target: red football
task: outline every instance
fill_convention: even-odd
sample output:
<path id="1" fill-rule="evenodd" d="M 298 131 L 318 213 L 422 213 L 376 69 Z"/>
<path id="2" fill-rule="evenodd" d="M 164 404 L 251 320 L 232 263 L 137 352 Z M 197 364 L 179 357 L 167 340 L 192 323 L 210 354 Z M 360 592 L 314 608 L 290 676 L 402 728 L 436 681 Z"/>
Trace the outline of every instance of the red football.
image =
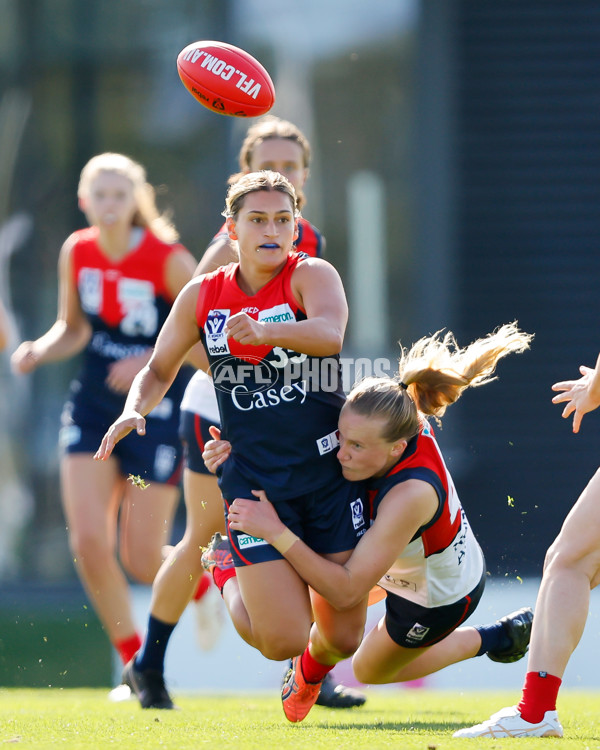
<path id="1" fill-rule="evenodd" d="M 270 110 L 275 100 L 275 90 L 271 79 L 265 68 L 247 52 L 235 46 L 219 41 L 197 41 L 184 48 L 177 57 L 177 66 L 179 75 L 186 88 L 200 103 L 215 112 L 226 115 L 240 117 L 252 117 L 264 114 Z"/>

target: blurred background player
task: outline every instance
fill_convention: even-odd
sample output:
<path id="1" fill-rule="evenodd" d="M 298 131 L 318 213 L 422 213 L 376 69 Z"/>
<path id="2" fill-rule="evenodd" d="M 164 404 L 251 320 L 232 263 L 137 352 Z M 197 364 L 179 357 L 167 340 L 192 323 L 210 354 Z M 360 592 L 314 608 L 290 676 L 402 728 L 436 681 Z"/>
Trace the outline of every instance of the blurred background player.
<path id="1" fill-rule="evenodd" d="M 99 463 L 92 459 L 105 428 L 121 413 L 132 379 L 149 358 L 158 333 L 175 297 L 192 276 L 196 263 L 190 252 L 177 242 L 179 236 L 173 224 L 157 210 L 154 191 L 142 166 L 123 154 L 105 153 L 93 157 L 82 170 L 78 190 L 79 205 L 91 225 L 70 235 L 60 250 L 58 315 L 55 324 L 39 339 L 23 342 L 12 355 L 13 371 L 23 375 L 46 363 L 70 358 L 83 351 L 83 362 L 63 410 L 60 434 L 62 500 L 75 567 L 112 644 L 125 664 L 142 645 L 133 618 L 127 574 L 143 583 L 151 584 L 162 561 L 161 547 L 169 542 L 174 511 L 178 500 L 182 453 L 177 433 L 181 398 L 189 376 L 185 368 L 149 419 L 154 424 L 151 437 L 143 441 L 135 434 L 121 444 L 110 461 Z"/>
<path id="2" fill-rule="evenodd" d="M 199 550 L 207 546 L 215 530 L 224 530 L 223 502 L 215 476 L 207 471 L 202 458 L 205 442 L 211 439 L 209 429 L 211 425 L 219 425 L 218 405 L 212 380 L 204 371 L 198 370 L 187 385 L 181 406 L 180 436 L 185 447 L 184 494 L 186 506 L 186 529 L 183 537 L 165 560 L 154 582 L 149 619 L 142 649 L 136 657 L 136 667 L 147 675 L 148 688 L 142 702 L 143 707 L 171 707 L 172 703 L 164 685 L 165 654 L 172 633 L 193 593 L 196 603 L 197 631 L 201 648 L 210 649 L 215 643 L 223 625 L 223 607 L 222 600 L 208 573 L 203 574 Z M 264 170 L 282 173 L 295 187 L 300 209 L 305 203 L 303 189 L 309 174 L 311 147 L 305 135 L 293 123 L 271 116 L 265 116 L 252 125 L 248 130 L 238 156 L 241 172 L 228 178 L 231 185 L 243 174 Z M 197 267 L 195 275 L 205 274 L 239 259 L 236 240 L 230 239 L 225 223 L 211 242 Z M 320 705 L 343 708 L 362 705 L 367 698 L 354 689 L 337 684 L 329 674 L 324 681 L 318 701 Z M 307 219 L 300 217 L 298 221 L 298 236 L 294 243 L 295 249 L 312 257 L 321 257 L 326 242 L 321 234 Z"/>
<path id="3" fill-rule="evenodd" d="M 556 710 L 557 698 L 567 664 L 583 633 L 589 611 L 590 591 L 600 583 L 600 522 L 598 512 L 600 500 L 600 469 L 591 479 L 567 516 L 557 537 L 547 552 L 541 584 L 536 603 L 536 614 L 527 669 L 520 702 L 514 706 L 502 709 L 480 724 L 457 731 L 454 736 L 474 738 L 487 737 L 563 737 L 563 729 Z M 580 366 L 581 379 L 556 382 L 551 389 L 561 392 L 552 398 L 553 403 L 566 403 L 561 416 L 568 419 L 573 413 L 573 432 L 578 434 L 584 415 L 600 407 L 600 355 L 594 369 Z"/>
<path id="4" fill-rule="evenodd" d="M 377 584 L 386 592 L 386 613 L 377 626 L 367 634 L 352 659 L 356 678 L 367 684 L 382 684 L 416 680 L 460 661 L 486 653 L 495 662 L 515 662 L 526 654 L 533 616 L 530 607 L 519 610 L 490 625 L 459 627 L 476 608 L 484 589 L 486 571 L 483 553 L 467 520 L 427 416 L 439 419 L 467 388 L 489 383 L 499 358 L 528 348 L 531 337 L 510 324 L 460 350 L 451 333 L 422 339 L 409 350 L 403 350 L 396 378 L 367 378 L 353 387 L 340 413 L 338 458 L 344 478 L 356 483 L 366 482 L 371 524 L 343 566 L 319 556 L 285 526 L 262 492 L 255 492 L 264 502 L 236 498 L 229 511 L 229 528 L 267 540 L 277 548 L 279 539 L 286 539 L 284 555 L 306 582 L 340 611 L 355 605 Z M 305 676 L 306 652 L 295 658 L 282 694 L 284 704 L 294 700 L 306 708 L 317 688 Z"/>

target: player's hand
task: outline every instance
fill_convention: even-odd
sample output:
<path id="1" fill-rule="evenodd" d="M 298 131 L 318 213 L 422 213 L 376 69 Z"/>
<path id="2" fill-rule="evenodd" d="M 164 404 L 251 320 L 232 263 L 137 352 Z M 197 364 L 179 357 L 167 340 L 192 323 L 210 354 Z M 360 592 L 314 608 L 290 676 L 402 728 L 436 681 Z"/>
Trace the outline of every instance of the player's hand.
<path id="1" fill-rule="evenodd" d="M 144 435 L 146 422 L 144 417 L 137 412 L 130 412 L 126 414 L 124 412 L 111 426 L 104 436 L 100 446 L 94 456 L 94 460 L 106 460 L 111 454 L 117 442 L 127 436 L 132 430 L 136 430 L 138 435 Z"/>
<path id="2" fill-rule="evenodd" d="M 149 361 L 151 354 L 151 349 L 148 352 L 138 355 L 123 358 L 110 364 L 108 368 L 108 374 L 105 381 L 107 386 L 113 391 L 118 393 L 127 394 L 134 379 L 138 373 Z"/>
<path id="3" fill-rule="evenodd" d="M 260 322 L 252 318 L 246 313 L 239 312 L 230 317 L 227 321 L 226 327 L 227 333 L 227 338 L 232 338 L 236 341 L 244 345 L 262 345 L 267 343 L 265 323 Z"/>
<path id="4" fill-rule="evenodd" d="M 206 442 L 202 456 L 204 462 L 207 469 L 214 474 L 218 466 L 225 462 L 231 453 L 231 445 L 228 441 L 220 439 L 220 429 L 214 426 L 210 426 L 209 431 L 213 439 Z"/>
<path id="5" fill-rule="evenodd" d="M 595 370 L 581 365 L 580 370 L 582 376 L 579 380 L 562 381 L 554 384 L 551 390 L 560 391 L 559 395 L 553 397 L 552 402 L 556 404 L 566 402 L 562 414 L 562 418 L 567 418 L 573 413 L 573 432 L 578 433 L 584 415 L 600 406 L 600 398 L 592 392 L 592 384 L 594 379 Z"/>
<path id="6" fill-rule="evenodd" d="M 230 528 L 234 529 L 271 542 L 287 528 L 279 518 L 274 506 L 270 502 L 263 490 L 253 490 L 252 494 L 259 498 L 259 502 L 250 499 L 236 498 L 229 508 L 228 519 Z"/>
<path id="7" fill-rule="evenodd" d="M 27 374 L 33 371 L 39 365 L 39 359 L 35 352 L 33 341 L 23 341 L 11 356 L 11 369 L 16 374 Z"/>

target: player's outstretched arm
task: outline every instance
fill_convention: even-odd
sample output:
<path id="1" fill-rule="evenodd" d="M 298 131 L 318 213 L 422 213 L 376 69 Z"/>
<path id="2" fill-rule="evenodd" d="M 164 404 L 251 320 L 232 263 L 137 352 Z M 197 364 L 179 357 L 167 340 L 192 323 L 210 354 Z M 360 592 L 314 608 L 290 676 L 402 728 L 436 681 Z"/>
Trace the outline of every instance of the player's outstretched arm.
<path id="1" fill-rule="evenodd" d="M 201 279 L 195 279 L 186 285 L 176 300 L 158 336 L 153 354 L 146 366 L 141 369 L 134 379 L 128 394 L 122 414 L 107 431 L 94 458 L 98 460 L 106 460 L 111 454 L 117 442 L 122 439 L 134 429 L 140 434 L 145 434 L 145 416 L 161 401 L 177 374 L 190 348 L 199 342 L 199 332 L 195 317 L 195 307 Z"/>
<path id="2" fill-rule="evenodd" d="M 91 335 L 91 327 L 82 309 L 72 270 L 72 254 L 74 239 L 71 235 L 61 247 L 58 266 L 59 286 L 59 299 L 57 319 L 48 331 L 35 341 L 23 341 L 11 356 L 11 368 L 17 374 L 28 374 L 42 364 L 69 358 L 80 352 L 87 344 Z"/>
<path id="3" fill-rule="evenodd" d="M 583 365 L 579 368 L 582 376 L 579 380 L 562 381 L 554 384 L 551 390 L 560 391 L 559 395 L 553 397 L 552 403 L 566 403 L 562 413 L 562 418 L 567 418 L 573 413 L 573 432 L 578 433 L 584 415 L 594 410 L 600 406 L 600 354 L 594 370 Z"/>

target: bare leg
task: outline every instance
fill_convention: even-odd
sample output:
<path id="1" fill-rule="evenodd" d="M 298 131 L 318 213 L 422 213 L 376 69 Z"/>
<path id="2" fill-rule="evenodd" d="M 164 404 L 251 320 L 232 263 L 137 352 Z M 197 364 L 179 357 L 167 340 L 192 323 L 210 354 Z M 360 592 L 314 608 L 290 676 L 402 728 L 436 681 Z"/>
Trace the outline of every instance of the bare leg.
<path id="1" fill-rule="evenodd" d="M 284 559 L 238 568 L 236 577 L 229 579 L 224 586 L 224 599 L 234 625 L 242 638 L 269 659 L 282 660 L 301 653 L 308 640 L 312 617 L 308 587 Z"/>
<path id="2" fill-rule="evenodd" d="M 590 592 L 599 582 L 600 561 L 600 469 L 592 478 L 567 517 L 557 538 L 548 550 L 542 582 L 537 598 L 528 665 L 528 672 L 545 671 L 561 679 L 569 659 L 580 639 L 584 629 L 588 613 Z"/>
<path id="3" fill-rule="evenodd" d="M 310 653 L 317 662 L 326 665 L 333 665 L 353 654 L 361 643 L 364 631 L 366 616 L 368 596 L 352 609 L 341 611 L 336 610 L 322 597 L 316 592 L 311 590 L 311 598 L 315 622 L 311 630 L 310 638 L 311 642 Z M 341 565 L 350 557 L 351 551 L 324 556 Z"/>
<path id="4" fill-rule="evenodd" d="M 148 584 L 152 583 L 163 561 L 162 548 L 170 540 L 174 513 L 179 497 L 179 488 L 172 486 L 153 482 L 143 491 L 126 481 L 120 517 L 120 556 L 123 566 L 132 577 L 142 583 Z"/>
<path id="5" fill-rule="evenodd" d="M 89 597 L 112 642 L 130 637 L 136 631 L 132 615 L 128 583 L 116 557 L 116 529 L 119 500 L 124 488 L 124 482 L 118 473 L 116 461 L 95 462 L 91 454 L 71 454 L 64 457 L 61 464 L 62 498 L 69 536 L 69 542 L 78 574 Z"/>
<path id="6" fill-rule="evenodd" d="M 389 637 L 383 619 L 378 624 L 366 637 L 353 659 L 353 667 L 357 679 L 368 684 L 383 684 L 414 680 L 440 670 L 452 664 L 474 657 L 481 646 L 481 638 L 475 628 L 467 626 L 458 628 L 437 644 L 427 648 L 409 649 L 399 646 Z"/>
<path id="7" fill-rule="evenodd" d="M 168 623 L 178 622 L 191 598 L 203 570 L 201 561 L 202 547 L 207 546 L 213 533 L 217 531 L 224 533 L 225 524 L 224 517 L 223 502 L 216 477 L 184 469 L 184 495 L 186 507 L 186 529 L 182 539 L 172 550 L 162 565 L 154 581 L 152 594 L 151 613 L 155 618 Z"/>

